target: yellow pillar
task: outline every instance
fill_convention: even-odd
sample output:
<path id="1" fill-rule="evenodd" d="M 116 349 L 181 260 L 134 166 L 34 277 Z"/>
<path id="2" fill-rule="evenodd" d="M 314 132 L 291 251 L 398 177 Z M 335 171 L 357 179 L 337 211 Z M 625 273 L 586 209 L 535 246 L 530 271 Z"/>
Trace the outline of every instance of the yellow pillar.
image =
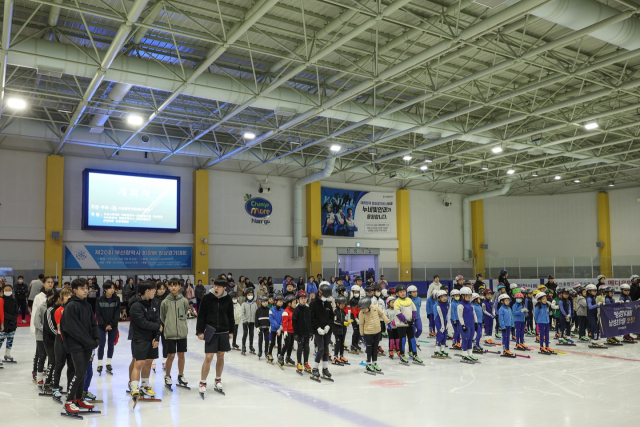
<path id="1" fill-rule="evenodd" d="M 209 283 L 209 245 L 208 241 L 209 237 L 209 171 L 202 169 L 194 171 L 193 176 L 193 234 L 194 238 L 193 251 L 193 260 L 192 264 L 196 282 L 201 279 L 205 285 Z"/>
<path id="2" fill-rule="evenodd" d="M 47 156 L 46 163 L 45 217 L 44 268 L 44 274 L 47 276 L 61 276 L 63 263 L 63 240 L 64 184 L 64 158 L 56 155 Z M 56 239 L 52 238 L 52 232 L 58 232 L 60 237 Z"/>
<path id="3" fill-rule="evenodd" d="M 317 239 L 322 239 L 321 228 L 322 230 L 321 209 L 321 183 L 317 181 L 306 185 L 306 208 L 308 244 L 307 249 L 307 276 L 316 275 L 322 272 L 321 264 L 322 262 L 322 255 L 321 251 L 322 247 L 316 244 Z"/>
<path id="4" fill-rule="evenodd" d="M 608 193 L 602 192 L 597 195 L 598 227 L 598 240 L 604 244 L 603 246 L 599 248 L 600 264 L 600 274 L 602 274 L 609 278 L 613 276 L 612 267 L 612 259 L 610 227 L 609 202 L 609 198 Z"/>
<path id="5" fill-rule="evenodd" d="M 480 273 L 485 277 L 485 256 L 484 249 L 479 246 L 484 244 L 484 231 L 483 208 L 483 200 L 471 201 L 471 222 L 472 226 L 471 230 L 472 238 L 472 248 L 474 256 L 474 266 L 475 270 L 474 273 Z"/>
<path id="6" fill-rule="evenodd" d="M 402 189 L 396 191 L 396 196 L 397 212 L 396 217 L 397 227 L 398 249 L 397 256 L 399 272 L 398 277 L 400 281 L 412 281 L 411 245 L 409 199 L 409 190 Z"/>

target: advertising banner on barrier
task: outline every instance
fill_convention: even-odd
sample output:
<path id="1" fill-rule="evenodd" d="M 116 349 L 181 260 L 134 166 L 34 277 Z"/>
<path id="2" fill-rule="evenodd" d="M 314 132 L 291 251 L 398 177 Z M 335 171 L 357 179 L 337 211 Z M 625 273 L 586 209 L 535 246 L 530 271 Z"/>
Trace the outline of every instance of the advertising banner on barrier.
<path id="1" fill-rule="evenodd" d="M 634 333 L 640 333 L 640 300 L 633 302 L 605 305 L 600 307 L 601 327 L 601 334 L 602 338 L 606 338 Z"/>
<path id="2" fill-rule="evenodd" d="M 588 284 L 598 284 L 597 278 L 562 278 L 560 279 L 556 279 L 555 282 L 559 288 L 572 288 L 574 283 L 579 283 L 586 286 Z M 605 284 L 608 286 L 613 286 L 615 292 L 620 292 L 620 285 L 626 283 L 630 283 L 629 279 L 616 278 L 606 279 Z M 542 283 L 546 283 L 546 279 L 545 281 Z"/>
<path id="3" fill-rule="evenodd" d="M 192 246 L 138 246 L 65 244 L 65 269 L 188 269 L 192 267 Z"/>
<path id="4" fill-rule="evenodd" d="M 395 193 L 358 191 L 321 187 L 321 206 L 322 234 L 328 236 L 386 238 L 392 238 L 397 236 L 396 219 L 396 206 Z"/>

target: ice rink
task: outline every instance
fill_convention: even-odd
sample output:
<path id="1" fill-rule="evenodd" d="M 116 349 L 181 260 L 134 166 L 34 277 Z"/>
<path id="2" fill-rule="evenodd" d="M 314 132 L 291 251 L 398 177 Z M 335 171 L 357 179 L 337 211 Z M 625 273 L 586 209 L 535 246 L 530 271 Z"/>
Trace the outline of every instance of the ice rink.
<path id="1" fill-rule="evenodd" d="M 454 356 L 451 360 L 431 359 L 434 340 L 423 335 L 420 354 L 426 365 L 401 366 L 396 358 L 382 357 L 380 363 L 385 375 L 371 376 L 363 373 L 362 356 L 345 353 L 352 365 L 341 367 L 329 365 L 336 383 L 310 381 L 309 375 L 298 376 L 294 368 L 271 365 L 253 355 L 242 356 L 238 350 L 227 354 L 223 378 L 226 396 L 211 391 L 215 376 L 213 367 L 208 381 L 210 388 L 204 401 L 200 399 L 197 389 L 203 357 L 203 343 L 194 336 L 195 320 L 189 320 L 190 336 L 185 372 L 192 389 L 165 390 L 160 359 L 150 379 L 162 403 L 142 402 L 134 409 L 126 391 L 130 350 L 126 337 L 129 323 L 120 324 L 120 341 L 116 348 L 113 363 L 115 375 L 98 375 L 95 371 L 90 390 L 105 402 L 96 406 L 103 413 L 84 417 L 83 421 L 60 417 L 62 406 L 47 397 L 39 397 L 37 388 L 30 378 L 35 343 L 27 328 L 18 328 L 12 353 L 18 364 L 5 363 L 0 372 L 0 426 L 36 427 L 68 425 L 136 426 L 252 426 L 301 425 L 305 427 L 358 425 L 376 427 L 399 426 L 458 426 L 462 425 L 521 426 L 638 426 L 637 397 L 640 387 L 640 344 L 631 344 L 602 350 L 588 349 L 586 343 L 571 347 L 551 346 L 567 354 L 547 356 L 534 351 L 526 353 L 532 358 L 507 359 L 495 354 L 480 355 L 481 364 L 467 366 Z M 177 382 L 177 364 L 174 364 L 172 379 Z M 537 348 L 533 338 L 527 338 L 528 345 Z M 385 339 L 382 346 L 387 353 L 388 343 Z"/>

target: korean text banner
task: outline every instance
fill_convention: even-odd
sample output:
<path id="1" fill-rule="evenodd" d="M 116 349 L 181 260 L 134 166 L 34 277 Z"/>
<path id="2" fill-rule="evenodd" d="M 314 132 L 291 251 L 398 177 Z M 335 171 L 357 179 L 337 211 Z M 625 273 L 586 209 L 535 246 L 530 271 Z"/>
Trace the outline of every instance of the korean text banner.
<path id="1" fill-rule="evenodd" d="M 600 307 L 601 327 L 601 337 L 606 338 L 634 333 L 640 333 L 640 301 L 605 305 Z"/>
<path id="2" fill-rule="evenodd" d="M 192 267 L 192 246 L 119 246 L 97 245 L 65 244 L 65 269 L 188 269 Z"/>
<path id="3" fill-rule="evenodd" d="M 321 206 L 322 234 L 326 236 L 335 236 L 365 238 L 393 238 L 397 236 L 396 219 L 396 206 L 395 193 L 357 191 L 322 187 L 321 192 Z"/>

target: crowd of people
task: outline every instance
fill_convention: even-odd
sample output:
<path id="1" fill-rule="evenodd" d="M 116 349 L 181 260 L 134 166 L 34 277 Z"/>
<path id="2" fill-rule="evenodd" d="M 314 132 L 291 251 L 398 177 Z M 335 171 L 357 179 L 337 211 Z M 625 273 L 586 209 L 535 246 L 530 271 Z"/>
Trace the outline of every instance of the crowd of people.
<path id="1" fill-rule="evenodd" d="M 174 386 L 172 372 L 177 358 L 177 387 L 190 388 L 184 372 L 189 318 L 194 317 L 197 337 L 204 342 L 204 357 L 198 389 L 203 399 L 207 390 L 209 372 L 215 356 L 214 391 L 224 394 L 222 381 L 225 353 L 237 349 L 244 357 L 249 353 L 280 367 L 291 366 L 301 375 L 308 373 L 313 381 L 333 381 L 328 365 L 350 365 L 345 353 L 364 354 L 364 372 L 371 375 L 383 374 L 377 357 L 397 357 L 402 364 L 421 364 L 419 338 L 424 330 L 421 315 L 423 301 L 416 286 L 401 284 L 391 288 L 382 276 L 377 283 L 370 278 L 365 285 L 361 277 L 338 277 L 325 281 L 321 275 L 304 279 L 285 276 L 282 291 L 275 291 L 271 277 L 258 278 L 257 286 L 241 275 L 237 283 L 229 273 L 217 277 L 208 292 L 199 280 L 196 286 L 180 279 L 117 282 L 105 281 L 99 289 L 94 279 L 78 279 L 55 288 L 53 278 L 42 275 L 28 287 L 20 276 L 15 286 L 4 284 L 0 307 L 0 348 L 5 345 L 4 363 L 14 362 L 11 352 L 18 322 L 25 323 L 26 311 L 31 315 L 30 329 L 36 341 L 32 375 L 41 392 L 64 404 L 65 415 L 75 417 L 95 411 L 96 396 L 89 391 L 97 348 L 97 373 L 114 374 L 112 362 L 115 344 L 120 338 L 119 323 L 128 319 L 132 356 L 129 368 L 129 390 L 134 401 L 156 397 L 149 379 L 162 346 L 162 366 L 166 388 Z M 588 342 L 591 347 L 605 347 L 599 338 L 599 308 L 603 305 L 640 300 L 640 276 L 632 276 L 629 284 L 623 284 L 618 299 L 603 275 L 598 277 L 598 283 L 559 288 L 551 275 L 546 283 L 534 289 L 510 283 L 507 270 L 502 270 L 495 294 L 478 273 L 475 284 L 457 275 L 450 289 L 435 276 L 424 301 L 429 333 L 436 341 L 432 359 L 450 359 L 447 349 L 460 350 L 461 362 L 472 364 L 479 362 L 475 354 L 488 352 L 482 347 L 502 345 L 501 357 L 517 357 L 511 350 L 530 351 L 524 337 L 535 337 L 542 354 L 554 354 L 549 342 L 552 330 L 558 345 L 574 345 L 574 340 Z M 66 366 L 66 393 L 64 403 L 61 375 Z M 620 339 L 610 336 L 605 344 L 619 345 Z M 627 333 L 621 341 L 635 343 L 634 337 Z M 382 347 L 382 338 L 388 339 L 388 355 Z M 240 324 L 243 336 L 238 346 Z M 351 328 L 351 343 L 345 342 Z M 257 353 L 254 345 L 254 332 L 257 336 Z"/>

